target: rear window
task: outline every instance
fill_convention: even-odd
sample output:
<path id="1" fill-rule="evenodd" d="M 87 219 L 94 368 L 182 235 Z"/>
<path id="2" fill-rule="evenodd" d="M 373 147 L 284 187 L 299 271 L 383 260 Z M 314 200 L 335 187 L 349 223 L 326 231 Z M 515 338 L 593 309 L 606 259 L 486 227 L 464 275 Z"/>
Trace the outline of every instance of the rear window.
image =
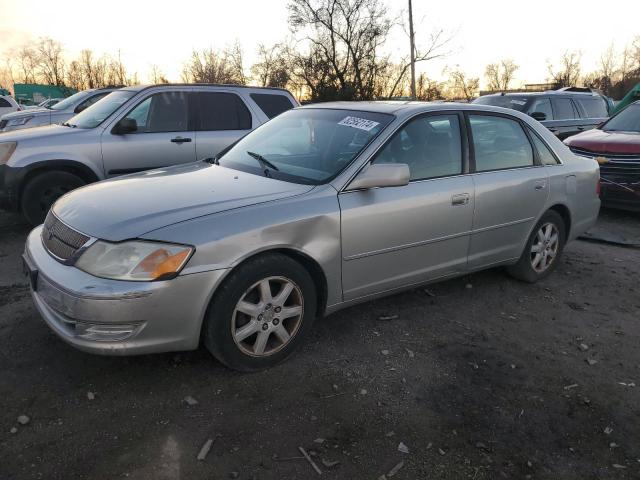
<path id="1" fill-rule="evenodd" d="M 587 118 L 602 118 L 607 117 L 607 107 L 605 102 L 603 98 L 599 97 L 592 97 L 588 98 L 577 98 L 576 100 L 582 107 L 586 114 Z"/>
<path id="2" fill-rule="evenodd" d="M 473 101 L 474 104 L 487 105 L 513 109 L 519 111 L 524 111 L 527 103 L 530 98 L 525 96 L 501 95 L 487 95 L 479 98 Z"/>
<path id="3" fill-rule="evenodd" d="M 281 113 L 290 109 L 294 106 L 287 96 L 279 94 L 263 94 L 253 93 L 249 95 L 270 120 Z"/>
<path id="4" fill-rule="evenodd" d="M 12 105 L 5 99 L 0 97 L 0 108 L 7 107 L 11 107 Z"/>
<path id="5" fill-rule="evenodd" d="M 252 121 L 251 114 L 242 100 L 236 95 L 232 93 L 214 92 L 198 92 L 196 101 L 199 109 L 199 117 L 197 123 L 197 130 L 202 131 L 241 130 L 248 130 L 252 128 Z"/>

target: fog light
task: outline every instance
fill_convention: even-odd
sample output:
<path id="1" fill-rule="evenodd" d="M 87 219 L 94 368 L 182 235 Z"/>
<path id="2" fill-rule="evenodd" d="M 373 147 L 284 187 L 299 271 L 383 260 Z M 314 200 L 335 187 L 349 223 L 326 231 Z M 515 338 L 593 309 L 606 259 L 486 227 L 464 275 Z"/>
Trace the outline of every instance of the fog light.
<path id="1" fill-rule="evenodd" d="M 122 341 L 132 336 L 139 331 L 143 324 L 93 324 L 77 322 L 75 328 L 77 337 L 87 340 L 108 342 L 111 341 Z"/>

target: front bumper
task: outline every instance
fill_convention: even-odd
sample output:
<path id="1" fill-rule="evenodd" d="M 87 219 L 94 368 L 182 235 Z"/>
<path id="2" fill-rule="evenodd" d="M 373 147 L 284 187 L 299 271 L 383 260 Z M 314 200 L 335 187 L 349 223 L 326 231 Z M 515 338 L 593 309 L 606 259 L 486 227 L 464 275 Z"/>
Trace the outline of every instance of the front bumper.
<path id="1" fill-rule="evenodd" d="M 623 184 L 618 185 L 601 182 L 601 199 L 603 206 L 607 207 L 639 212 L 640 210 L 640 182 L 631 185 Z"/>
<path id="2" fill-rule="evenodd" d="M 92 353 L 108 355 L 131 355 L 195 349 L 199 343 L 201 326 L 211 295 L 227 270 L 218 270 L 179 276 L 172 280 L 153 282 L 141 282 L 121 281 L 97 278 L 74 267 L 61 264 L 48 254 L 41 243 L 41 226 L 36 228 L 29 234 L 25 249 L 25 260 L 38 274 L 32 276 L 32 297 L 37 308 L 48 326 L 66 342 L 81 350 Z"/>

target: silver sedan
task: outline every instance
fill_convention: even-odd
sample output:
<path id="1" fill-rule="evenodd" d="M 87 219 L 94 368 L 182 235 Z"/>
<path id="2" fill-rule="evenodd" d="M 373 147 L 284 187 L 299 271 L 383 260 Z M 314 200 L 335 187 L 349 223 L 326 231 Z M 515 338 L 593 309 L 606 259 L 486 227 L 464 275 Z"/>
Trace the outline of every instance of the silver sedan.
<path id="1" fill-rule="evenodd" d="M 288 111 L 252 132 L 213 159 L 100 182 L 68 193 L 55 204 L 43 225 L 30 232 L 23 257 L 36 305 L 48 325 L 66 342 L 88 352 L 120 355 L 195 349 L 202 341 L 215 357 L 231 368 L 247 371 L 270 367 L 288 357 L 308 333 L 314 319 L 359 302 L 489 267 L 504 266 L 513 277 L 530 283 L 551 274 L 566 244 L 594 224 L 599 210 L 597 162 L 578 159 L 537 121 L 512 110 L 474 105 L 375 102 L 316 104 Z"/>

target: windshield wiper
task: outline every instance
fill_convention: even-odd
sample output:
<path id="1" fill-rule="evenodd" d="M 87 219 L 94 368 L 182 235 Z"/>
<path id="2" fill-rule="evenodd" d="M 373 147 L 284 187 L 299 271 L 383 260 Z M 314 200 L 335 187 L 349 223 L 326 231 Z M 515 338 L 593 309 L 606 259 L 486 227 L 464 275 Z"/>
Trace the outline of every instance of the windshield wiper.
<path id="1" fill-rule="evenodd" d="M 250 151 L 245 152 L 258 161 L 264 170 L 265 176 L 269 176 L 269 169 L 277 171 L 279 170 L 275 165 L 261 155 L 257 153 Z"/>
<path id="2" fill-rule="evenodd" d="M 78 125 L 72 124 L 71 124 L 68 122 L 64 122 L 60 125 L 72 128 L 76 128 L 77 126 Z"/>

